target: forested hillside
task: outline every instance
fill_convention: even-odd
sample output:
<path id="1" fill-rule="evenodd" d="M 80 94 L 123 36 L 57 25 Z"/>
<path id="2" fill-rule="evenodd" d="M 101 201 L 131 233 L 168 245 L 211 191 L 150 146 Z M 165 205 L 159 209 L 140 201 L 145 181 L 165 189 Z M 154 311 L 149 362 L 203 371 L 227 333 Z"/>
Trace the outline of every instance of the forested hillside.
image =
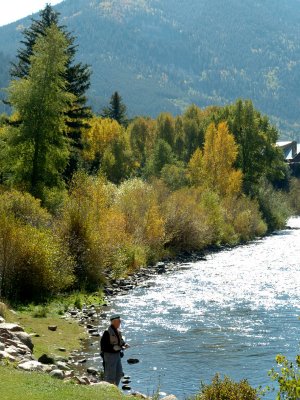
<path id="1" fill-rule="evenodd" d="M 91 65 L 93 70 L 92 85 L 89 94 L 90 101 L 96 111 L 100 110 L 114 90 L 119 90 L 128 106 L 130 115 L 145 114 L 154 116 L 163 110 L 179 114 L 188 104 L 195 103 L 202 107 L 213 104 L 224 104 L 239 98 L 251 98 L 256 106 L 278 123 L 285 135 L 298 135 L 300 99 L 299 91 L 300 69 L 300 46 L 299 42 L 300 26 L 300 0 L 272 0 L 229 0 L 225 2 L 221 0 L 122 0 L 66 0 L 56 8 L 62 15 L 63 22 L 78 38 L 80 60 Z M 15 55 L 23 26 L 29 26 L 30 18 L 0 29 L 0 50 L 11 58 Z M 7 58 L 0 55 L 0 86 L 7 86 Z"/>

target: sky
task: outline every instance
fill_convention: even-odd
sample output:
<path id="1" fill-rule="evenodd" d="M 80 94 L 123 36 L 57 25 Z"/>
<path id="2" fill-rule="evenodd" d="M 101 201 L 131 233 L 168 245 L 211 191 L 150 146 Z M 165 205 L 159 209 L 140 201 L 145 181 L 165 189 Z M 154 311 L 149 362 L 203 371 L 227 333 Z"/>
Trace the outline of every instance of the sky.
<path id="1" fill-rule="evenodd" d="M 53 5 L 60 3 L 63 0 L 0 0 L 0 26 L 16 21 L 20 19 L 38 11 L 44 7 L 47 2 Z"/>

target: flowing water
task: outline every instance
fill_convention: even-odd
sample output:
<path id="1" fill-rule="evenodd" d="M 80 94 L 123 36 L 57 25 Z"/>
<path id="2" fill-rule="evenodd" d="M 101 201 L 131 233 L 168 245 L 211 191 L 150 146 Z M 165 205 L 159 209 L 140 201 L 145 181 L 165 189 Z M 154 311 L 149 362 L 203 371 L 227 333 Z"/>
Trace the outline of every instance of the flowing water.
<path id="1" fill-rule="evenodd" d="M 132 388 L 150 395 L 160 385 L 161 392 L 172 393 L 182 400 L 197 392 L 201 381 L 209 382 L 215 373 L 226 374 L 236 380 L 247 378 L 255 386 L 271 384 L 267 372 L 275 364 L 274 359 L 278 353 L 283 353 L 291 358 L 295 357 L 299 348 L 300 282 L 300 218 L 292 218 L 289 223 L 293 230 L 285 230 L 266 238 L 247 245 L 209 255 L 206 260 L 183 265 L 176 271 L 160 276 L 153 277 L 150 288 L 139 287 L 125 295 L 114 299 L 110 310 L 120 312 L 123 318 L 123 331 L 132 347 L 127 352 L 123 362 L 125 373 L 132 377 Z M 99 365 L 100 361 L 94 348 L 89 357 L 89 365 Z M 140 359 L 140 363 L 131 366 L 126 363 L 127 357 Z M 273 393 L 266 396 L 268 400 L 276 397 Z"/>

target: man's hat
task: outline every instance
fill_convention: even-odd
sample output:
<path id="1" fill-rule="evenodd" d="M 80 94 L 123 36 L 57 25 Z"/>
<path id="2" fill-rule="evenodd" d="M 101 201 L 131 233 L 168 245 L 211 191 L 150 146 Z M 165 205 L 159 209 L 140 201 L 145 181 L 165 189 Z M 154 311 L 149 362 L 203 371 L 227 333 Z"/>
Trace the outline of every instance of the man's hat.
<path id="1" fill-rule="evenodd" d="M 119 314 L 115 314 L 110 317 L 110 321 L 111 321 L 115 320 L 120 319 L 120 315 Z"/>

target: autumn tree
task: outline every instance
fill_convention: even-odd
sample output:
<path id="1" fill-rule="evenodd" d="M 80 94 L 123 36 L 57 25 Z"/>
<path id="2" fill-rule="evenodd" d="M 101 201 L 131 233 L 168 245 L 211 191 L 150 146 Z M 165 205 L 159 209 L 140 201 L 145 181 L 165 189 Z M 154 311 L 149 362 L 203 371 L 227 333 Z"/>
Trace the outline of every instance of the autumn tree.
<path id="1" fill-rule="evenodd" d="M 25 29 L 23 33 L 22 47 L 18 50 L 16 62 L 12 65 L 11 74 L 12 79 L 20 79 L 28 77 L 30 72 L 33 52 L 36 42 L 40 36 L 45 36 L 49 27 L 55 25 L 64 37 L 67 44 L 66 55 L 67 59 L 64 74 L 66 90 L 74 95 L 70 98 L 68 106 L 64 111 L 64 115 L 65 131 L 70 140 L 70 151 L 68 163 L 65 172 L 66 179 L 70 178 L 74 172 L 79 166 L 81 158 L 82 142 L 82 134 L 89 125 L 88 122 L 92 115 L 90 107 L 87 106 L 86 92 L 90 86 L 90 77 L 91 73 L 90 68 L 86 65 L 75 61 L 77 51 L 77 47 L 75 43 L 76 38 L 67 31 L 65 27 L 59 24 L 59 14 L 48 4 L 40 13 L 40 19 L 33 19 L 30 27 Z M 14 121 L 14 125 L 18 124 L 18 121 Z"/>
<path id="2" fill-rule="evenodd" d="M 7 134 L 7 164 L 10 168 L 11 179 L 14 184 L 29 191 L 33 195 L 44 200 L 47 189 L 63 186 L 62 174 L 68 162 L 70 151 L 69 141 L 64 134 L 66 128 L 65 113 L 75 96 L 68 92 L 68 84 L 65 77 L 68 61 L 68 42 L 63 33 L 53 24 L 46 30 L 46 34 L 39 37 L 33 47 L 33 54 L 30 58 L 30 68 L 27 76 L 20 79 L 12 81 L 8 90 L 10 102 L 14 110 L 20 116 L 20 124 L 16 127 L 9 127 Z"/>
<path id="3" fill-rule="evenodd" d="M 223 122 L 217 126 L 212 123 L 208 128 L 205 135 L 205 143 L 203 153 L 200 148 L 195 151 L 188 165 L 188 169 L 191 182 L 195 185 L 203 185 L 215 191 L 222 196 L 237 194 L 241 192 L 242 178 L 242 172 L 234 167 L 235 162 L 238 154 L 238 147 L 234 139 L 233 135 L 229 132 L 227 123 Z"/>
<path id="4" fill-rule="evenodd" d="M 110 100 L 109 106 L 103 109 L 102 115 L 104 118 L 108 118 L 112 119 L 116 121 L 121 125 L 126 125 L 126 124 L 128 120 L 126 113 L 127 108 L 118 92 L 114 92 Z"/>

